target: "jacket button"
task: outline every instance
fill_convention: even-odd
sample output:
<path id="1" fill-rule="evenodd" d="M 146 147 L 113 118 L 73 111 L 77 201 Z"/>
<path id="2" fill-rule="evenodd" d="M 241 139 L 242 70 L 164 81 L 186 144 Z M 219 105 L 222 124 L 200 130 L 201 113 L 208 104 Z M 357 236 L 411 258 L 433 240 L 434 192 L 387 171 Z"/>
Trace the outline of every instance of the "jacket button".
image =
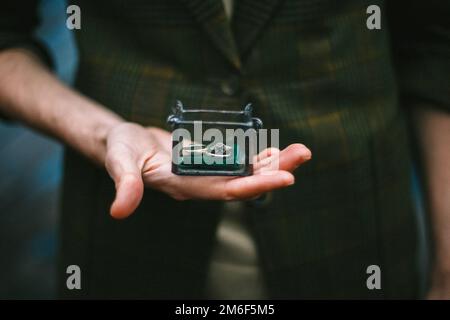
<path id="1" fill-rule="evenodd" d="M 224 80 L 221 84 L 221 89 L 224 94 L 228 96 L 235 96 L 239 91 L 239 79 L 237 76 L 233 76 L 228 79 L 229 80 Z"/>

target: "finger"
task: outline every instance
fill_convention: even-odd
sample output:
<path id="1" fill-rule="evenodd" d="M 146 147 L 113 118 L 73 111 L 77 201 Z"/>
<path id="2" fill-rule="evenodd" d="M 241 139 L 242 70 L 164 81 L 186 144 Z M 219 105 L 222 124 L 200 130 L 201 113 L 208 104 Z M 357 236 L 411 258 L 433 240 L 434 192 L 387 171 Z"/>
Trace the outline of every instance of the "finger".
<path id="1" fill-rule="evenodd" d="M 269 172 L 275 170 L 283 170 L 292 172 L 294 170 L 300 165 L 305 162 L 311 159 L 311 153 L 308 148 L 301 144 L 291 144 L 280 152 L 271 151 L 269 156 L 262 156 L 260 161 L 254 165 L 254 174 L 260 174 Z M 265 155 L 269 154 L 266 151 Z"/>
<path id="2" fill-rule="evenodd" d="M 310 150 L 306 146 L 296 143 L 298 144 L 292 144 L 287 147 L 281 151 L 279 155 L 280 159 L 279 160 L 280 170 L 292 171 L 305 162 L 311 159 L 312 155 Z"/>
<path id="3" fill-rule="evenodd" d="M 260 152 L 258 155 L 254 156 L 254 163 L 257 163 L 263 161 L 263 160 L 272 156 L 278 155 L 280 152 L 279 148 L 269 147 Z"/>
<path id="4" fill-rule="evenodd" d="M 253 157 L 253 170 L 256 171 L 262 168 L 267 166 L 273 161 L 274 157 L 278 157 L 280 151 L 278 148 L 274 148 L 270 147 L 272 148 L 267 148 L 262 151 L 257 155 Z"/>
<path id="5" fill-rule="evenodd" d="M 246 177 L 235 178 L 223 177 L 174 177 L 178 181 L 173 184 L 178 187 L 173 188 L 178 193 L 183 195 L 183 198 L 203 199 L 212 200 L 224 200 L 249 199 L 269 191 L 288 186 L 293 184 L 295 180 L 293 175 L 289 172 L 285 171 L 272 171 L 271 174 L 263 175 L 254 175 Z"/>
<path id="6" fill-rule="evenodd" d="M 125 218 L 135 211 L 142 199 L 144 188 L 140 169 L 137 164 L 137 162 L 132 156 L 130 152 L 116 150 L 108 156 L 107 155 L 106 167 L 110 175 L 114 180 L 116 189 L 116 196 L 111 207 L 110 212 L 113 217 L 119 219 Z"/>
<path id="7" fill-rule="evenodd" d="M 225 183 L 225 190 L 226 200 L 237 199 L 246 199 L 253 198 L 261 194 L 268 192 L 294 184 L 295 180 L 294 176 L 289 171 L 278 170 L 280 171 L 273 171 L 269 174 L 259 175 L 254 175 L 237 179 L 229 180 Z"/>

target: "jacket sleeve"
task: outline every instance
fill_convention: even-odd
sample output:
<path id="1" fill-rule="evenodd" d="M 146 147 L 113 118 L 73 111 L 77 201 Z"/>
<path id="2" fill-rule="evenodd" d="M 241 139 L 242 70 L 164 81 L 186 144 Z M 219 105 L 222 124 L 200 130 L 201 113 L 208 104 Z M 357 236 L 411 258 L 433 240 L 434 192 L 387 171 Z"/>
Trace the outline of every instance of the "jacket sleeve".
<path id="1" fill-rule="evenodd" d="M 34 29 L 39 25 L 38 10 L 39 0 L 18 1 L 16 0 L 7 0 L 1 2 L 0 9 L 0 51 L 10 48 L 23 48 L 31 51 L 36 55 L 51 69 L 53 65 L 50 55 L 47 51 L 43 44 L 34 37 Z M 6 119 L 1 113 L 0 112 L 0 119 Z"/>
<path id="2" fill-rule="evenodd" d="M 16 0 L 5 0 L 7 1 L 2 1 L 0 13 L 0 50 L 16 47 L 21 47 L 32 51 L 36 54 L 50 67 L 53 65 L 49 54 L 43 44 L 34 37 L 34 30 L 39 24 L 38 10 L 39 0 L 18 1 Z"/>
<path id="3" fill-rule="evenodd" d="M 410 105 L 418 104 L 443 109 L 450 113 L 450 1 L 444 0 L 418 0 L 406 1 L 387 0 L 387 14 L 391 37 L 394 59 L 398 77 L 398 81 L 402 96 Z"/>

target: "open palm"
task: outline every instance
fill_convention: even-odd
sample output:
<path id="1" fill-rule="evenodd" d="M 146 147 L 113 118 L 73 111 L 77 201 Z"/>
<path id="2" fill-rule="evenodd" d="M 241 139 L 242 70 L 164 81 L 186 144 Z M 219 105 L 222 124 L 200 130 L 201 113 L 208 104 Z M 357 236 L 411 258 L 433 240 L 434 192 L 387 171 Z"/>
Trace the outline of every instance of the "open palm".
<path id="1" fill-rule="evenodd" d="M 250 199 L 269 191 L 288 186 L 294 183 L 294 177 L 291 172 L 300 165 L 311 158 L 311 152 L 304 146 L 300 144 L 293 144 L 281 151 L 273 148 L 266 149 L 255 158 L 253 175 L 244 177 L 206 176 L 181 176 L 171 173 L 172 160 L 171 151 L 172 142 L 170 133 L 158 128 L 147 128 L 131 123 L 124 123 L 111 130 L 107 139 L 107 149 L 105 165 L 116 185 L 116 197 L 111 207 L 111 215 L 116 218 L 124 218 L 130 215 L 138 206 L 142 198 L 145 186 L 164 192 L 178 200 L 194 199 L 221 200 Z M 277 162 L 277 166 L 272 165 Z"/>

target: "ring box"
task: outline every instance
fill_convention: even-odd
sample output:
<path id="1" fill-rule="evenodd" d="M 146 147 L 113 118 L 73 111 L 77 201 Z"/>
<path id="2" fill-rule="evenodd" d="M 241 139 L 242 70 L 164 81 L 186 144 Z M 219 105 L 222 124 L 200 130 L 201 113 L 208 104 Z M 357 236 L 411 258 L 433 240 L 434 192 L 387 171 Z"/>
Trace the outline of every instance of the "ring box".
<path id="1" fill-rule="evenodd" d="M 262 121 L 258 118 L 252 117 L 252 105 L 248 103 L 242 111 L 234 111 L 210 109 L 184 108 L 182 102 L 178 100 L 172 114 L 168 117 L 167 121 L 172 127 L 172 173 L 179 175 L 204 176 L 244 176 L 251 175 L 253 170 L 250 158 L 257 149 L 258 137 L 258 130 L 262 128 Z"/>

